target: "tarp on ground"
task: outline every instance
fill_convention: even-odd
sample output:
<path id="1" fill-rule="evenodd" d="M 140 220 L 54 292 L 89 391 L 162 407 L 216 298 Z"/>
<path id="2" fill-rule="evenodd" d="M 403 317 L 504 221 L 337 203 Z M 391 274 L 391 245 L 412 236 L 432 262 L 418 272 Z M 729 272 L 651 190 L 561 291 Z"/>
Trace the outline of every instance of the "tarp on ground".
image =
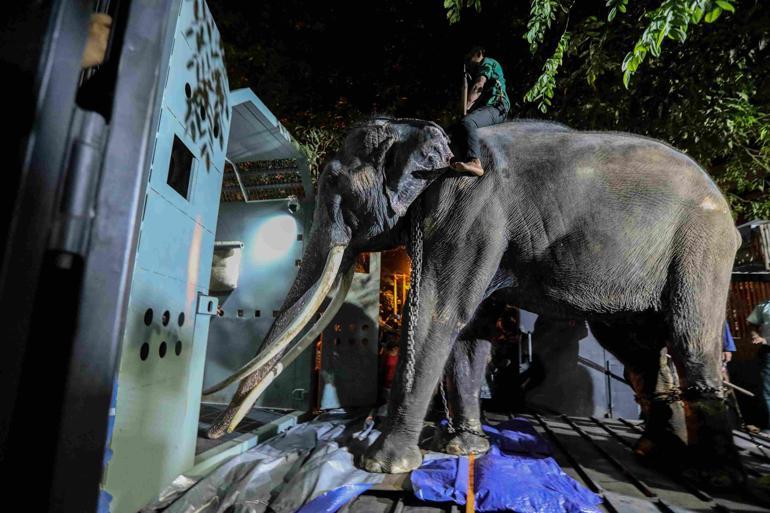
<path id="1" fill-rule="evenodd" d="M 535 431 L 529 422 L 524 419 L 513 419 L 492 427 L 484 425 L 484 430 L 490 438 L 491 451 L 476 458 L 474 464 L 474 489 L 475 509 L 480 512 L 497 511 L 509 511 L 519 513 L 585 513 L 601 511 L 597 507 L 602 501 L 601 497 L 586 489 L 565 473 L 550 455 L 550 447 Z M 427 458 L 420 468 L 412 472 L 411 480 L 415 495 L 424 501 L 449 502 L 464 505 L 467 499 L 469 468 L 469 457 L 448 457 L 443 456 Z"/>
<path id="2" fill-rule="evenodd" d="M 163 492 L 157 501 L 145 507 L 141 512 L 190 513 L 196 512 L 215 513 L 261 513 L 268 511 L 278 513 L 294 513 L 304 504 L 328 492 L 350 484 L 372 484 L 382 482 L 384 474 L 373 474 L 355 468 L 352 455 L 372 444 L 381 433 L 365 422 L 366 415 L 353 415 L 342 412 L 323 414 L 310 422 L 302 423 L 238 456 L 232 458 L 205 477 L 195 482 L 180 476 L 173 485 Z"/>
<path id="3" fill-rule="evenodd" d="M 380 434 L 364 416 L 337 412 L 319 416 L 313 421 L 301 424 L 226 462 L 198 482 L 181 476 L 153 503 L 141 512 L 192 513 L 262 513 L 268 511 L 279 513 L 332 513 L 372 486 L 384 480 L 384 475 L 365 472 L 355 467 L 353 455 L 362 453 Z M 550 456 L 550 448 L 525 419 L 514 419 L 492 427 L 484 426 L 492 445 L 492 451 L 476 460 L 475 473 L 476 511 L 512 511 L 524 513 L 593 513 L 602 499 L 581 486 L 564 473 Z M 420 469 L 411 473 L 412 484 L 418 498 L 433 501 L 451 501 L 464 505 L 467 487 L 468 459 L 429 453 Z"/>

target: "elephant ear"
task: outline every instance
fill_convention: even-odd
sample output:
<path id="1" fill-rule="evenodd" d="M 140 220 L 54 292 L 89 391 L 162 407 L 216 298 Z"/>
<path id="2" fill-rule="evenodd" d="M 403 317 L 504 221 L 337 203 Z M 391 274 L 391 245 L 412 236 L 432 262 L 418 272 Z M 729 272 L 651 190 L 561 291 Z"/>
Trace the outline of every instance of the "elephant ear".
<path id="1" fill-rule="evenodd" d="M 435 123 L 417 121 L 400 124 L 397 129 L 399 135 L 397 141 L 389 145 L 383 156 L 383 167 L 385 171 L 385 191 L 391 208 L 399 217 L 403 216 L 414 201 L 430 184 L 444 172 L 449 165 L 452 154 L 449 148 L 449 140 L 445 132 Z"/>

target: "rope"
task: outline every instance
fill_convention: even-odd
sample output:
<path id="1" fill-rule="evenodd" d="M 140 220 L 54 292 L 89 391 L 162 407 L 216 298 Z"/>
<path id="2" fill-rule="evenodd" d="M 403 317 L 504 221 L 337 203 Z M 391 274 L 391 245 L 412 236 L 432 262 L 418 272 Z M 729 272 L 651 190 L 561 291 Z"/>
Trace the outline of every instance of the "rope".
<path id="1" fill-rule="evenodd" d="M 422 229 L 422 202 L 419 196 L 414 203 L 411 215 L 411 229 L 410 238 L 412 261 L 412 270 L 410 282 L 409 300 L 409 316 L 407 328 L 405 374 L 405 389 L 408 394 L 412 389 L 415 372 L 415 347 L 414 339 L 417 319 L 419 315 L 419 296 L 422 262 L 422 240 L 423 236 Z"/>

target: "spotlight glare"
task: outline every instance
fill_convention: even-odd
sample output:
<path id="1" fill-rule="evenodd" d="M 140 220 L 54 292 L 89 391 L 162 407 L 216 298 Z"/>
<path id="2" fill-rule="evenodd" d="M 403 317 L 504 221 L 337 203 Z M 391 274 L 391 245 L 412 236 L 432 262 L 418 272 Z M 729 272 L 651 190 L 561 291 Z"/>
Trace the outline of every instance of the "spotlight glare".
<path id="1" fill-rule="evenodd" d="M 297 229 L 296 221 L 294 217 L 287 214 L 273 217 L 267 220 L 260 225 L 256 233 L 255 242 L 252 252 L 252 257 L 255 262 L 270 262 L 286 256 L 296 239 Z"/>

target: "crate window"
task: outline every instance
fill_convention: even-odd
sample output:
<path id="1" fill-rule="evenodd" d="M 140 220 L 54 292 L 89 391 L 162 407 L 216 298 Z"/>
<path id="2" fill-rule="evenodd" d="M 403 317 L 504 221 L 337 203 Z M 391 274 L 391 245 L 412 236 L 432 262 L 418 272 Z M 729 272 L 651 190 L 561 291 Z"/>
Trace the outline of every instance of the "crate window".
<path id="1" fill-rule="evenodd" d="M 189 200 L 189 193 L 194 157 L 192 153 L 180 139 L 175 134 L 173 143 L 167 178 L 167 184 L 183 197 Z"/>

